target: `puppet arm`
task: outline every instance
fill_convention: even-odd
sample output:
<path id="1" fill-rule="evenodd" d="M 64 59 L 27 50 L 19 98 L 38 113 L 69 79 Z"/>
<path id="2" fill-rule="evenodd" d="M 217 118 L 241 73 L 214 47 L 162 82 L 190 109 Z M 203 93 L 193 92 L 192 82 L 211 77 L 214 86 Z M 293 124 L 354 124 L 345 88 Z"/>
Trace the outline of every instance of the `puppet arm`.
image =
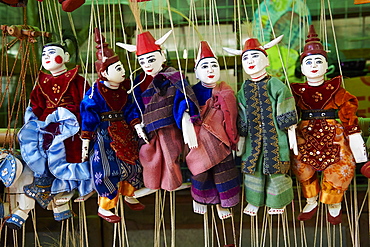
<path id="1" fill-rule="evenodd" d="M 193 122 L 192 124 L 191 119 L 189 113 L 185 111 L 183 114 L 182 119 L 182 131 L 185 145 L 187 143 L 190 149 L 198 147 L 197 138 L 194 127 Z"/>
<path id="2" fill-rule="evenodd" d="M 90 140 L 88 139 L 82 139 L 82 162 L 87 161 L 88 159 L 89 146 Z"/>
<path id="3" fill-rule="evenodd" d="M 145 142 L 146 143 L 148 144 L 149 142 L 147 137 L 143 129 L 144 125 L 143 123 L 139 123 L 141 124 L 136 124 L 134 127 L 136 131 L 138 136 L 140 137 L 138 138 L 142 138 Z"/>
<path id="4" fill-rule="evenodd" d="M 294 155 L 298 155 L 298 149 L 296 135 L 296 131 L 297 125 L 295 124 L 288 128 L 288 136 L 290 149 L 293 150 Z"/>
<path id="5" fill-rule="evenodd" d="M 363 139 L 360 133 L 349 134 L 349 140 L 350 148 L 355 159 L 356 163 L 366 162 L 367 160 L 366 147 Z"/>

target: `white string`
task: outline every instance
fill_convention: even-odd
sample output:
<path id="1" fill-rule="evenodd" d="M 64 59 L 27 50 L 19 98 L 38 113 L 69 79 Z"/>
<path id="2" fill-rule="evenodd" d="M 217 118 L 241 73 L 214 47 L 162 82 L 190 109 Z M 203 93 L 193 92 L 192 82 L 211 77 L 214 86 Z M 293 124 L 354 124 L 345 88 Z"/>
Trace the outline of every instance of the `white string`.
<path id="1" fill-rule="evenodd" d="M 176 38 L 175 32 L 174 31 L 173 35 L 175 46 L 175 50 L 178 66 L 180 74 L 180 79 L 182 83 L 183 92 L 188 109 L 189 108 L 189 104 L 186 90 L 185 89 L 185 85 L 183 76 L 181 68 L 181 65 L 178 52 Z M 171 29 L 174 30 L 174 26 L 172 16 L 170 4 L 169 0 L 166 0 L 167 4 L 169 17 L 170 21 Z"/>
<path id="2" fill-rule="evenodd" d="M 340 73 L 341 77 L 342 87 L 345 88 L 345 86 L 343 76 L 340 60 L 338 46 L 337 42 L 336 33 L 334 29 L 334 25 L 333 20 L 331 8 L 330 1 L 328 0 L 328 6 L 330 18 L 332 30 L 333 36 L 335 47 L 337 58 L 338 66 Z"/>

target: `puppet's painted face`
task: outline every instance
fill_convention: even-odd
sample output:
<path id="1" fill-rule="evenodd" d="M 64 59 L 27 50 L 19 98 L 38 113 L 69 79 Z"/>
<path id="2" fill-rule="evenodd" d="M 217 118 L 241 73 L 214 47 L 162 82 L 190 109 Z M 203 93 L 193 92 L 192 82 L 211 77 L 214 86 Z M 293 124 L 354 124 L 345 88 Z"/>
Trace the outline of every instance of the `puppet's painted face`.
<path id="1" fill-rule="evenodd" d="M 120 60 L 108 66 L 105 71 L 102 72 L 102 76 L 104 76 L 107 80 L 107 81 L 115 83 L 121 83 L 125 78 L 125 70 Z"/>
<path id="2" fill-rule="evenodd" d="M 327 71 L 328 67 L 328 64 L 325 57 L 324 56 L 319 54 L 314 54 L 316 55 L 311 55 L 304 57 L 301 64 L 301 68 L 302 74 L 306 76 L 308 80 L 313 79 L 319 79 L 323 77 Z"/>
<path id="3" fill-rule="evenodd" d="M 154 76 L 158 74 L 161 70 L 162 69 L 162 65 L 165 61 L 165 57 L 160 50 L 141 55 L 137 58 L 140 65 L 144 71 L 147 75 Z"/>
<path id="4" fill-rule="evenodd" d="M 245 72 L 253 78 L 255 76 L 265 72 L 265 68 L 269 65 L 269 61 L 267 57 L 263 52 L 256 50 L 251 50 L 244 52 L 242 55 L 242 65 Z"/>
<path id="5" fill-rule="evenodd" d="M 54 72 L 58 72 L 58 70 L 63 70 L 65 67 L 65 63 L 69 61 L 69 53 L 64 51 L 63 49 L 57 46 L 46 46 L 48 47 L 44 47 L 42 54 L 42 65 L 46 70 Z"/>
<path id="6" fill-rule="evenodd" d="M 218 81 L 220 77 L 220 67 L 218 62 L 216 58 L 203 58 L 198 64 L 195 69 L 195 73 L 196 77 L 197 78 L 201 81 L 206 84 L 212 84 Z"/>

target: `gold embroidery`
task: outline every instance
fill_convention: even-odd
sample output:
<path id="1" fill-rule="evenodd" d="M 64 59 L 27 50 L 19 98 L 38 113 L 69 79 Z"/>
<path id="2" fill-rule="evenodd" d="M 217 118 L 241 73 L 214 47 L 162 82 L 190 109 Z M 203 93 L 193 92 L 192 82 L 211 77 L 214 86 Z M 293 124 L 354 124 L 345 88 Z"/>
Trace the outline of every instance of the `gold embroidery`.
<path id="1" fill-rule="evenodd" d="M 60 92 L 60 86 L 57 85 L 57 84 L 54 84 L 53 88 L 52 86 L 52 89 L 54 93 L 55 94 L 59 94 Z"/>

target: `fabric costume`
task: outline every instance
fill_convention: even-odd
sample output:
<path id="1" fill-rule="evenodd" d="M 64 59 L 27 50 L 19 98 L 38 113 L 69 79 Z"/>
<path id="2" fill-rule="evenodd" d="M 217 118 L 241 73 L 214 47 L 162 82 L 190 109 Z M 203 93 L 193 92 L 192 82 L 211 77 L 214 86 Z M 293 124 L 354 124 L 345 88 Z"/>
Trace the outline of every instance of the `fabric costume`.
<path id="1" fill-rule="evenodd" d="M 341 87 L 341 77 L 339 76 L 327 81 L 319 86 L 311 86 L 306 83 L 292 83 L 291 87 L 301 116 L 301 120 L 297 129 L 297 139 L 299 154 L 294 157 L 293 170 L 300 182 L 302 187 L 303 195 L 307 198 L 317 196 L 320 190 L 319 181 L 317 175 L 317 171 L 322 171 L 323 175 L 320 202 L 327 204 L 341 203 L 344 192 L 348 187 L 354 175 L 355 165 L 355 161 L 349 146 L 348 135 L 361 132 L 356 114 L 358 103 L 358 99 Z M 338 117 L 341 123 L 335 120 Z"/>
<path id="2" fill-rule="evenodd" d="M 293 198 L 292 181 L 290 177 L 286 174 L 290 168 L 289 145 L 286 130 L 288 127 L 297 123 L 297 114 L 295 108 L 294 99 L 288 87 L 278 79 L 273 77 L 268 76 L 257 82 L 246 80 L 237 94 L 239 106 L 239 134 L 246 137 L 246 150 L 242 157 L 242 172 L 246 174 L 244 182 L 246 198 L 247 202 L 255 206 L 261 206 L 265 205 L 272 208 L 282 208 L 291 202 Z"/>
<path id="3" fill-rule="evenodd" d="M 95 188 L 101 197 L 105 197 L 109 200 L 113 200 L 111 204 L 99 206 L 108 209 L 113 208 L 118 197 L 118 183 L 121 194 L 129 196 L 132 196 L 134 191 L 142 186 L 142 168 L 138 160 L 138 146 L 135 138 L 133 125 L 140 123 L 138 112 L 131 96 L 127 94 L 127 88 L 130 82 L 126 80 L 120 84 L 119 89 L 111 89 L 105 86 L 103 81 L 97 81 L 91 89 L 86 94 L 81 104 L 82 128 L 82 139 L 88 139 L 93 140 L 92 149 L 89 156 L 92 169 L 92 175 L 94 180 Z"/>
<path id="4" fill-rule="evenodd" d="M 56 194 L 62 192 L 68 192 L 77 188 L 81 197 L 93 191 L 93 187 L 91 182 L 88 162 L 81 162 L 81 153 L 82 143 L 79 135 L 80 119 L 80 105 L 84 92 L 89 86 L 83 77 L 78 74 L 78 67 L 77 67 L 58 76 L 54 76 L 40 71 L 37 84 L 31 93 L 30 99 L 32 108 L 29 107 L 25 115 L 25 124 L 20 131 L 18 135 L 23 159 L 34 173 L 36 186 L 35 188 L 25 188 L 25 192 L 30 196 L 36 192 L 44 195 L 35 195 L 43 198 L 35 198 L 39 202 L 41 206 L 46 207 L 48 202 L 51 198 L 47 199 L 47 195 L 42 186 L 48 186 L 52 181 L 51 190 L 51 194 Z M 32 191 L 35 189 L 39 191 Z"/>
<path id="5" fill-rule="evenodd" d="M 203 204 L 221 204 L 222 207 L 232 207 L 238 204 L 240 188 L 239 172 L 236 167 L 232 152 L 238 140 L 237 123 L 237 106 L 234 92 L 226 82 L 218 83 L 215 88 L 205 88 L 200 81 L 192 87 L 200 106 L 201 112 L 201 121 L 197 121 L 194 125 L 198 140 L 198 147 L 190 150 L 186 157 L 186 163 L 193 175 L 191 179 L 192 183 L 191 192 L 193 199 L 197 202 Z"/>
<path id="6" fill-rule="evenodd" d="M 174 190 L 182 184 L 182 178 L 179 161 L 179 156 L 182 152 L 183 148 L 183 140 L 181 130 L 181 122 L 183 113 L 188 109 L 191 117 L 196 119 L 198 112 L 198 104 L 193 91 L 184 78 L 182 84 L 180 73 L 171 67 L 166 67 L 154 77 L 149 76 L 142 73 L 135 79 L 135 85 L 144 79 L 142 83 L 134 89 L 134 94 L 143 113 L 143 120 L 150 144 L 141 145 L 139 153 L 140 161 L 143 167 L 143 174 L 145 187 L 152 189 L 164 189 L 170 191 Z M 187 103 L 183 90 L 183 82 L 185 87 L 187 98 Z"/>

